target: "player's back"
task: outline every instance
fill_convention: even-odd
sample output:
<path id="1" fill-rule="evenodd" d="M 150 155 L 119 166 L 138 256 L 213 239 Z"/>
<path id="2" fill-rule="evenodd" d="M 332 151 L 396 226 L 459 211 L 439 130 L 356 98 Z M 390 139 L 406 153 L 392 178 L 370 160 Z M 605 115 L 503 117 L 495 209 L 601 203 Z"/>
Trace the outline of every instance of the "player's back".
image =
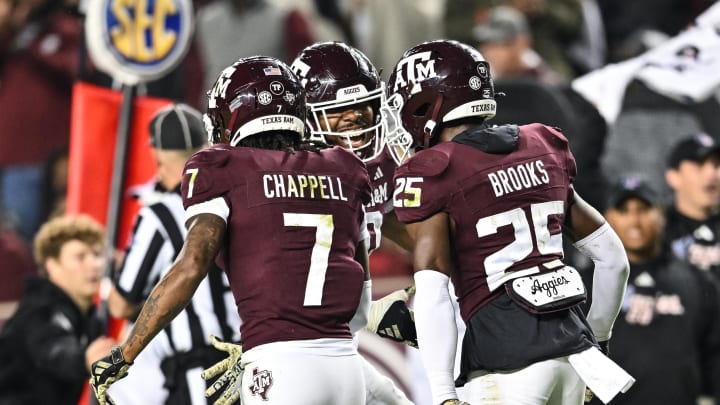
<path id="1" fill-rule="evenodd" d="M 192 197 L 186 198 L 186 206 L 222 196 L 230 209 L 226 244 L 219 258 L 228 275 L 243 323 L 241 332 L 246 350 L 263 343 L 322 338 L 350 338 L 348 323 L 356 311 L 364 279 L 363 268 L 354 259 L 363 220 L 362 205 L 369 202 L 370 186 L 364 164 L 350 152 L 337 148 L 317 152 L 297 151 L 293 153 L 252 148 L 220 146 L 207 149 L 195 155 L 186 166 L 186 170 L 197 170 Z"/>
<path id="2" fill-rule="evenodd" d="M 459 270 L 455 284 L 460 299 L 463 318 L 468 319 L 479 308 L 486 304 L 508 279 L 518 275 L 517 271 L 526 270 L 563 256 L 561 231 L 572 180 L 575 174 L 575 163 L 564 136 L 553 129 L 539 124 L 521 126 L 516 148 L 504 153 L 487 153 L 460 138 L 453 142 L 445 142 L 419 153 L 398 170 L 396 176 L 396 195 L 405 199 L 395 199 L 396 212 L 403 222 L 420 220 L 438 212 L 448 212 L 454 227 L 453 254 Z M 479 129 L 470 139 L 486 144 L 489 138 L 501 134 L 506 141 L 515 126 Z"/>

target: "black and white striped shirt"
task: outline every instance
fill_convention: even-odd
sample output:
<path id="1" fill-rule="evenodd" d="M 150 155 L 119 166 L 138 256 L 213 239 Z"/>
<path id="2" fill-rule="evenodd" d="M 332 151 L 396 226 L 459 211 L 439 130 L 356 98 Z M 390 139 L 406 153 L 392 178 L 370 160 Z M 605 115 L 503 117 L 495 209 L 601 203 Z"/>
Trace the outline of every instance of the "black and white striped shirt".
<path id="1" fill-rule="evenodd" d="M 118 276 L 115 281 L 117 291 L 128 301 L 134 303 L 143 302 L 160 279 L 167 273 L 179 252 L 187 232 L 184 225 L 185 215 L 181 197 L 177 192 L 163 193 L 160 200 L 141 209 L 132 232 L 132 238 Z M 154 339 L 157 350 L 168 356 L 195 348 L 209 345 L 209 335 L 214 335 L 226 341 L 239 341 L 240 321 L 226 275 L 214 264 L 207 277 L 202 281 L 189 304 L 168 326 L 165 330 Z"/>

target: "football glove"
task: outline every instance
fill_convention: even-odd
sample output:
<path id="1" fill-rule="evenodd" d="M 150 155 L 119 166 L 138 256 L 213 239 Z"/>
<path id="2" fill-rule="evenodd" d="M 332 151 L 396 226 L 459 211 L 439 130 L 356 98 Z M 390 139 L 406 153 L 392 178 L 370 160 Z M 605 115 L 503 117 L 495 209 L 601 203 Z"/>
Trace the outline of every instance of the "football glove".
<path id="1" fill-rule="evenodd" d="M 418 344 L 413 311 L 407 307 L 407 302 L 409 298 L 415 294 L 415 285 L 410 287 L 396 291 L 382 298 L 371 303 L 370 311 L 367 324 L 366 329 L 383 337 L 417 348 Z"/>
<path id="2" fill-rule="evenodd" d="M 219 398 L 212 404 L 217 405 L 230 405 L 240 400 L 242 377 L 244 368 L 241 364 L 242 348 L 242 344 L 235 344 L 221 341 L 214 336 L 211 336 L 211 345 L 218 350 L 228 353 L 228 357 L 224 359 L 207 369 L 203 371 L 201 375 L 203 379 L 208 380 L 222 373 L 205 392 L 205 396 L 209 398 L 221 390 L 223 391 Z"/>
<path id="3" fill-rule="evenodd" d="M 126 362 L 119 346 L 116 346 L 111 349 L 111 354 L 93 363 L 91 367 L 91 372 L 90 383 L 93 390 L 94 394 L 98 401 L 98 405 L 115 404 L 111 397 L 107 394 L 107 390 L 112 384 L 128 375 L 128 370 L 132 364 Z"/>
<path id="4" fill-rule="evenodd" d="M 607 341 L 599 341 L 598 343 L 600 351 L 606 356 L 609 357 L 610 353 L 609 346 L 609 340 L 605 340 Z M 594 393 L 588 388 L 586 388 L 585 393 L 585 401 L 586 403 L 591 402 L 594 396 Z"/>

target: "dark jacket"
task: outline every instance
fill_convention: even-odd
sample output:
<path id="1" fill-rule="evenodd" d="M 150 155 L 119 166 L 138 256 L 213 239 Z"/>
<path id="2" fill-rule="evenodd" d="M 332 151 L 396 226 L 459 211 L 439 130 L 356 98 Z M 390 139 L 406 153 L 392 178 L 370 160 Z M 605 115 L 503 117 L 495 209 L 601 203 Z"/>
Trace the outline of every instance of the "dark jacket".
<path id="1" fill-rule="evenodd" d="M 15 405 L 51 403 L 57 405 L 76 405 L 89 376 L 85 364 L 85 350 L 90 342 L 100 335 L 99 322 L 92 316 L 92 312 L 83 314 L 64 291 L 45 278 L 32 278 L 27 280 L 23 297 L 14 316 L 8 320 L 0 334 L 0 405 Z"/>
<path id="2" fill-rule="evenodd" d="M 625 394 L 621 394 L 612 401 L 612 405 L 695 405 L 697 398 L 704 391 L 713 397 L 718 393 L 717 379 L 720 362 L 720 324 L 717 289 L 706 273 L 702 273 L 675 258 L 667 250 L 664 254 L 647 263 L 631 263 L 631 272 L 623 305 L 614 325 L 610 348 L 610 357 L 637 379 L 636 384 Z M 601 404 L 595 399 L 592 404 Z"/>

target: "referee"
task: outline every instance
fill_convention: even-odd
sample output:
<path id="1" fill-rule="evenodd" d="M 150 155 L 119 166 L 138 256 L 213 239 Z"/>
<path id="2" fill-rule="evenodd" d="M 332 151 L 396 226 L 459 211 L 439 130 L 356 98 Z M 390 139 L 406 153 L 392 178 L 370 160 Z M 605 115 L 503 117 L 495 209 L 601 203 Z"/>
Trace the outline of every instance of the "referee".
<path id="1" fill-rule="evenodd" d="M 151 144 L 157 164 L 157 184 L 154 191 L 140 194 L 143 204 L 135 223 L 131 240 L 121 267 L 114 278 L 108 302 L 110 313 L 115 317 L 133 321 L 153 287 L 165 274 L 179 253 L 186 235 L 184 210 L 180 190 L 185 162 L 196 152 L 206 146 L 207 137 L 200 113 L 185 104 L 175 104 L 159 111 L 150 123 Z M 219 268 L 214 267 L 200 285 L 192 300 L 164 331 L 156 336 L 145 351 L 137 359 L 129 376 L 111 387 L 110 394 L 118 403 L 154 405 L 165 404 L 181 405 L 190 404 L 195 405 L 212 403 L 203 395 L 207 385 L 200 375 L 203 370 L 223 358 L 225 354 L 210 347 L 209 336 L 216 335 L 226 341 L 238 341 L 240 323 L 226 276 Z"/>

